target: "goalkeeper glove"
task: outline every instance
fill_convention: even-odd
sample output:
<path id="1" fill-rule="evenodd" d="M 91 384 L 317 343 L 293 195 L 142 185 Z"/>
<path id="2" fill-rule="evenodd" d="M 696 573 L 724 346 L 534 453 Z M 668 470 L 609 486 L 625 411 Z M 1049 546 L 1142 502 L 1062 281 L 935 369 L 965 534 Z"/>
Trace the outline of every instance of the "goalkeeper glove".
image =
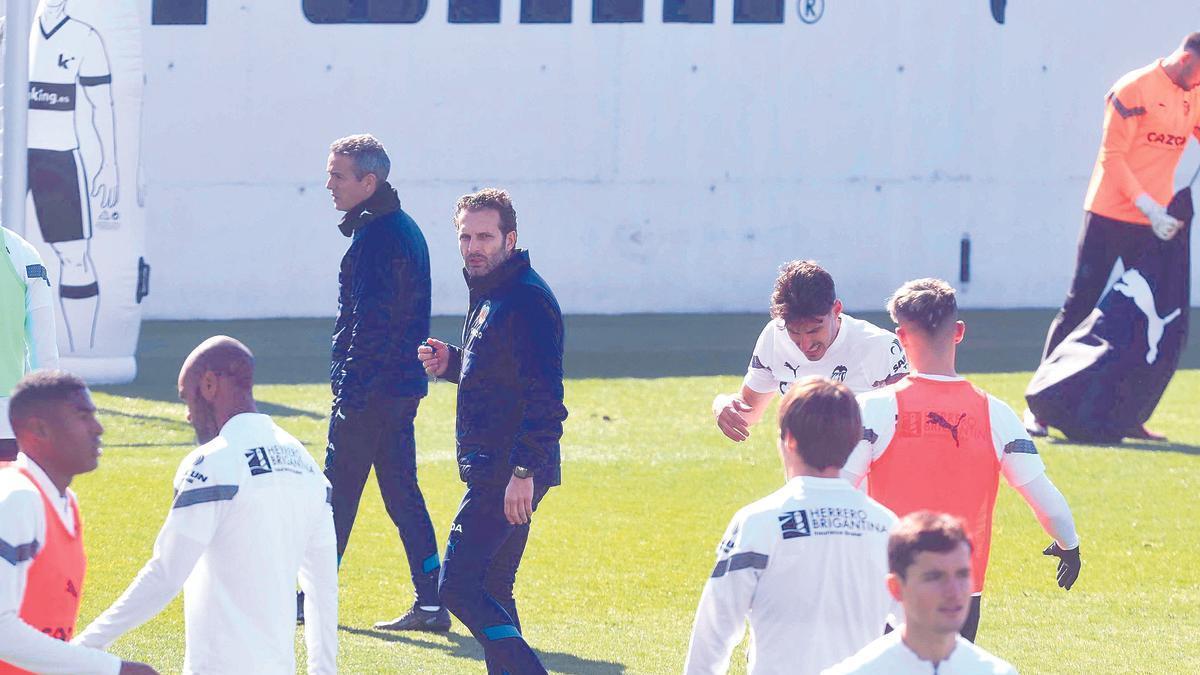
<path id="1" fill-rule="evenodd" d="M 1059 587 L 1069 591 L 1077 579 L 1081 569 L 1080 549 L 1077 545 L 1074 549 L 1065 550 L 1059 547 L 1057 542 L 1053 542 L 1043 551 L 1043 555 L 1059 557 L 1057 572 L 1057 580 Z"/>
<path id="2" fill-rule="evenodd" d="M 1164 241 L 1172 239 L 1178 231 L 1182 225 L 1181 221 L 1169 215 L 1166 209 L 1147 194 L 1143 193 L 1134 202 L 1135 206 L 1144 213 L 1150 221 L 1151 228 L 1156 236 Z"/>

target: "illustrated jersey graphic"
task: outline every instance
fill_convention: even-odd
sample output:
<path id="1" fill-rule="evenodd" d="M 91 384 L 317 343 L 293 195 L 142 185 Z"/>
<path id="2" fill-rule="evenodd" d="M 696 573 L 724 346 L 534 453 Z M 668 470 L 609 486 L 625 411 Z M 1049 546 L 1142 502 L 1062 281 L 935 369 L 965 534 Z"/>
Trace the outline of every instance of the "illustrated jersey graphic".
<path id="1" fill-rule="evenodd" d="M 48 29 L 41 25 L 40 16 L 34 27 L 30 49 L 29 116 L 28 148 L 63 151 L 78 149 L 79 145 L 75 127 L 75 114 L 81 87 L 111 84 L 111 77 L 108 60 L 101 37 L 90 25 L 64 15 L 57 24 Z"/>
<path id="2" fill-rule="evenodd" d="M 51 7 L 43 3 L 33 21 L 30 43 L 28 143 L 28 188 L 41 237 L 53 250 L 59 262 L 58 293 L 68 353 L 86 352 L 94 348 L 100 308 L 100 281 L 92 256 L 93 202 L 102 209 L 101 222 L 117 227 L 118 169 L 116 162 L 116 130 L 110 63 L 100 34 L 89 24 L 70 17 L 66 1 Z M 81 132 L 88 142 L 90 166 L 81 151 Z"/>

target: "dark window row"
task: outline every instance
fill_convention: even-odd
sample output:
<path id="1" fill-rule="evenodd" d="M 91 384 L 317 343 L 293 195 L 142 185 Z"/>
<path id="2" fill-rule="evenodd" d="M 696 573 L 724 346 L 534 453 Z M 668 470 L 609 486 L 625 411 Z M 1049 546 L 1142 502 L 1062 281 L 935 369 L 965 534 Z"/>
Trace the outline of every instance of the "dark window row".
<path id="1" fill-rule="evenodd" d="M 425 16 L 429 0 L 301 0 L 302 10 L 309 21 L 320 24 L 359 23 L 417 23 Z M 207 21 L 207 0 L 152 0 L 152 22 L 156 25 L 204 25 Z M 520 23 L 570 23 L 572 19 L 572 0 L 520 0 Z M 592 0 L 592 23 L 638 23 L 644 21 L 644 0 Z M 452 23 L 500 23 L 500 0 L 449 0 L 448 20 Z M 693 23 L 710 24 L 714 22 L 714 0 L 663 0 L 663 21 L 669 23 Z M 733 23 L 783 23 L 784 0 L 734 0 Z"/>

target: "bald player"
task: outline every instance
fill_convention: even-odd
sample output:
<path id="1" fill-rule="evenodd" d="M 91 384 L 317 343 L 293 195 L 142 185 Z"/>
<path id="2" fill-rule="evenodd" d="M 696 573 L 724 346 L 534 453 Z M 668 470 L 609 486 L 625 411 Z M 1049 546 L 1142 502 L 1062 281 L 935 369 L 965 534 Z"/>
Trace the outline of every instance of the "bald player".
<path id="1" fill-rule="evenodd" d="M 175 498 L 154 547 L 154 555 L 124 594 L 76 639 L 81 644 L 101 648 L 156 615 L 183 587 L 186 634 L 184 673 L 242 673 L 277 674 L 294 673 L 295 587 L 297 579 L 305 593 L 308 673 L 336 673 L 337 629 L 336 542 L 329 499 L 329 483 L 302 444 L 258 411 L 252 394 L 254 359 L 248 348 L 232 338 L 219 336 L 206 340 L 187 357 L 178 379 L 179 394 L 187 406 L 187 417 L 202 445 L 187 455 L 175 473 Z"/>
<path id="2" fill-rule="evenodd" d="M 1188 34 L 1173 53 L 1121 77 L 1107 93 L 1102 140 L 1084 203 L 1085 214 L 1073 279 L 1063 306 L 1050 327 L 1042 356 L 1043 360 L 1093 311 L 1108 285 L 1117 258 L 1130 265 L 1162 240 L 1172 239 L 1183 224 L 1167 213 L 1166 206 L 1172 198 L 1175 171 L 1190 136 L 1200 136 L 1200 32 Z M 1046 436 L 1047 427 L 1026 409 L 1024 420 L 1027 429 L 1035 436 Z M 1143 427 L 1126 434 L 1132 438 L 1165 441 L 1164 437 Z"/>
<path id="3" fill-rule="evenodd" d="M 60 371 L 38 371 L 20 379 L 13 392 L 8 411 L 20 450 L 15 462 L 0 469 L 0 675 L 30 672 L 79 675 L 150 674 L 157 672 L 145 664 L 126 662 L 102 651 L 66 643 L 74 634 L 86 568 L 82 522 L 78 501 L 68 486 L 75 476 L 97 469 L 102 429 L 85 383 L 79 377 Z"/>
<path id="4" fill-rule="evenodd" d="M 943 280 L 927 278 L 907 282 L 890 297 L 888 307 L 913 370 L 906 379 L 894 386 L 858 396 L 863 422 L 863 438 L 846 463 L 842 475 L 856 485 L 869 476 L 868 494 L 901 517 L 920 509 L 948 513 L 965 521 L 972 544 L 972 596 L 970 612 L 961 634 L 973 642 L 978 627 L 981 597 L 990 548 L 993 511 L 1000 475 L 1028 502 L 1045 531 L 1054 539 L 1043 553 L 1059 557 L 1057 580 L 1060 587 L 1069 590 L 1080 572 L 1079 541 L 1070 508 L 1062 494 L 1049 480 L 1037 448 L 1010 407 L 956 374 L 956 347 L 965 335 L 965 324 L 958 319 L 955 290 Z"/>

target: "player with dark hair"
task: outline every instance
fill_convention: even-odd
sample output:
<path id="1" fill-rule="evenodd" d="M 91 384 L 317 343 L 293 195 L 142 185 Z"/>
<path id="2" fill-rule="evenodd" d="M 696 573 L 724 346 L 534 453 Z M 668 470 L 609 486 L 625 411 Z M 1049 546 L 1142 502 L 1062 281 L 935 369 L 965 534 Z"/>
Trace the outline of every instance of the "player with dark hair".
<path id="1" fill-rule="evenodd" d="M 153 555 L 123 594 L 76 638 L 80 644 L 102 648 L 156 615 L 183 589 L 186 638 L 183 673 L 295 673 L 294 591 L 297 579 L 306 592 L 307 615 L 306 636 L 308 674 L 336 674 L 337 638 L 337 594 L 336 543 L 329 500 L 329 484 L 303 445 L 266 415 L 258 412 L 253 394 L 254 358 L 248 347 L 231 337 L 215 336 L 199 344 L 184 361 L 178 380 L 179 393 L 200 445 L 180 462 L 173 484 L 176 495 L 155 543 Z"/>
<path id="2" fill-rule="evenodd" d="M 972 602 L 962 635 L 973 641 L 978 627 L 981 599 L 990 548 L 993 510 L 1001 474 L 1031 507 L 1043 528 L 1054 540 L 1043 553 L 1061 558 L 1056 577 L 1060 586 L 1069 590 L 1080 572 L 1079 539 L 1068 503 L 1046 475 L 1045 466 L 1026 430 L 1011 408 L 956 374 L 956 347 L 965 334 L 965 324 L 959 320 L 955 291 L 946 281 L 928 278 L 909 281 L 894 293 L 887 305 L 914 371 L 904 381 L 892 387 L 858 396 L 863 420 L 863 439 L 846 464 L 843 475 L 855 485 L 869 477 L 868 494 L 901 516 L 920 510 L 946 512 L 964 520 L 973 545 Z"/>
<path id="3" fill-rule="evenodd" d="M 74 636 L 86 570 L 82 520 L 77 497 L 68 487 L 75 476 L 97 469 L 103 428 L 96 417 L 96 409 L 84 380 L 66 372 L 41 370 L 25 376 L 15 387 L 7 412 L 21 451 L 13 464 L 0 469 L 0 674 L 12 675 L 29 672 L 80 675 L 143 674 L 156 672 L 144 664 L 125 661 L 96 649 L 67 643 Z"/>
<path id="4" fill-rule="evenodd" d="M 785 393 L 793 381 L 814 375 L 845 383 L 856 394 L 899 381 L 909 370 L 902 346 L 894 334 L 844 313 L 830 274 L 813 261 L 795 260 L 784 265 L 776 281 L 771 300 L 771 321 L 764 327 L 755 346 L 740 393 L 720 394 L 713 400 L 712 409 L 718 428 L 733 441 L 742 441 L 749 437 L 749 428 L 759 420 L 775 395 Z"/>
<path id="5" fill-rule="evenodd" d="M 460 477 L 468 486 L 450 531 L 439 589 L 441 600 L 483 646 L 489 673 L 533 675 L 547 672 L 523 635 L 513 592 L 516 576 L 528 540 L 533 514 L 548 491 L 561 483 L 560 441 L 567 412 L 563 402 L 563 321 L 557 301 L 547 282 L 532 269 L 528 251 L 517 249 L 516 214 L 507 191 L 487 188 L 458 199 L 453 217 L 470 297 L 460 348 L 431 338 L 417 352 L 428 374 L 457 383 L 456 442 Z"/>
<path id="6" fill-rule="evenodd" d="M 958 634 L 968 617 L 971 582 L 972 547 L 961 520 L 947 514 L 919 511 L 907 515 L 896 525 L 888 539 L 888 573 L 886 583 L 889 593 L 903 605 L 906 621 L 899 629 L 878 639 L 835 667 L 825 671 L 825 675 L 920 675 L 942 672 L 958 675 L 1016 675 L 1016 670 L 1011 664 L 988 653 Z"/>
<path id="7" fill-rule="evenodd" d="M 1183 224 L 1167 212 L 1166 206 L 1172 198 L 1176 168 L 1190 136 L 1200 137 L 1200 31 L 1187 35 L 1173 53 L 1121 77 L 1111 88 L 1106 97 L 1102 139 L 1084 203 L 1085 212 L 1072 282 L 1063 306 L 1051 324 L 1042 355 L 1043 362 L 1096 307 L 1108 285 L 1117 259 L 1131 266 L 1161 240 L 1171 240 Z M 1024 416 L 1025 427 L 1035 436 L 1045 436 L 1048 428 L 1027 409 Z M 1143 427 L 1129 430 L 1128 437 L 1164 441 L 1165 437 Z"/>
<path id="8" fill-rule="evenodd" d="M 897 519 L 890 511 L 839 478 L 839 470 L 861 437 L 861 419 L 853 393 L 844 385 L 812 376 L 795 383 L 784 396 L 779 412 L 779 450 L 788 483 L 775 493 L 744 508 L 735 515 L 717 549 L 717 562 L 701 596 L 684 671 L 689 674 L 725 673 L 734 647 L 741 641 L 748 617 L 753 637 L 750 672 L 814 674 L 850 655 L 883 632 L 892 603 L 881 580 L 887 572 L 886 535 Z"/>

